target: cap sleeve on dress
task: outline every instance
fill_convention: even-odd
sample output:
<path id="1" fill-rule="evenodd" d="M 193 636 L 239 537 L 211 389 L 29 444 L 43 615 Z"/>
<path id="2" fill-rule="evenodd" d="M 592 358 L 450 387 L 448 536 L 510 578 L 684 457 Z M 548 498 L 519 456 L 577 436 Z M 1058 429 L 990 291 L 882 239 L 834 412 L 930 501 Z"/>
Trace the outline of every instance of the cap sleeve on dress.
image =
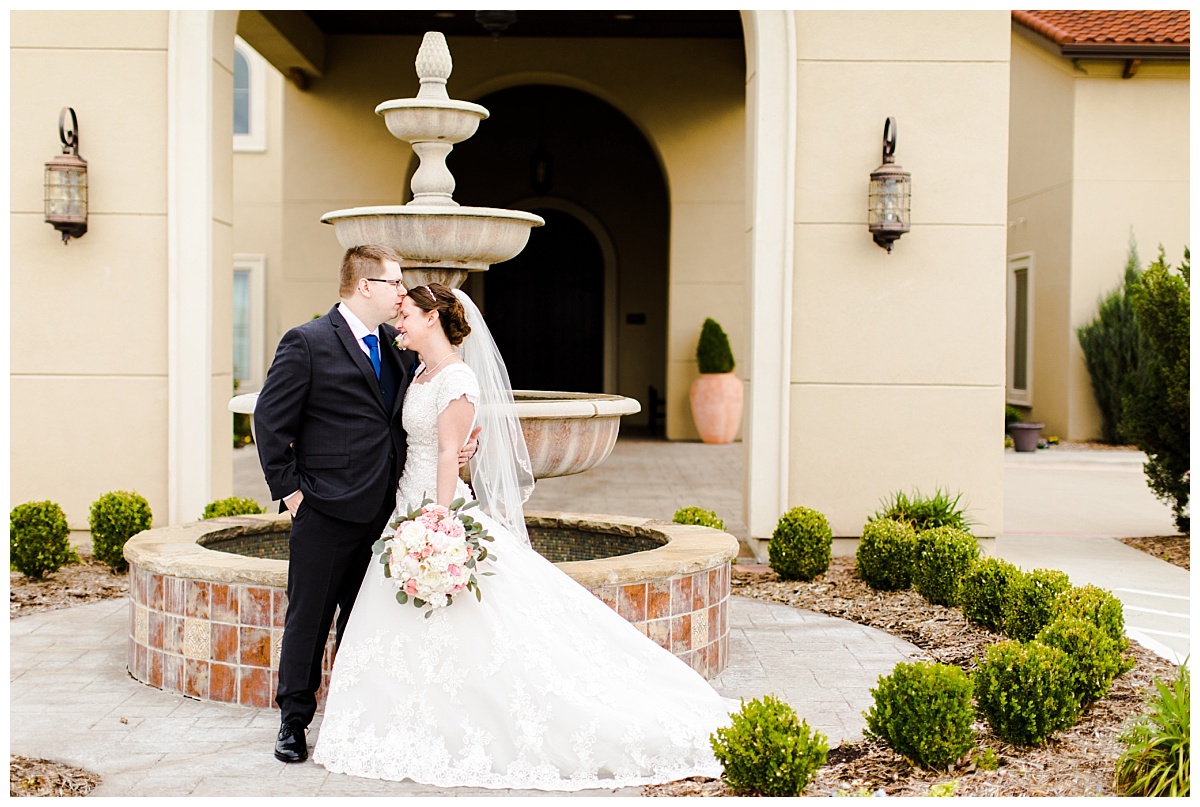
<path id="1" fill-rule="evenodd" d="M 444 369 L 436 380 L 438 387 L 436 397 L 438 415 L 453 401 L 465 396 L 470 403 L 477 406 L 479 399 L 479 389 L 478 382 L 474 373 L 466 364 L 454 364 Z"/>

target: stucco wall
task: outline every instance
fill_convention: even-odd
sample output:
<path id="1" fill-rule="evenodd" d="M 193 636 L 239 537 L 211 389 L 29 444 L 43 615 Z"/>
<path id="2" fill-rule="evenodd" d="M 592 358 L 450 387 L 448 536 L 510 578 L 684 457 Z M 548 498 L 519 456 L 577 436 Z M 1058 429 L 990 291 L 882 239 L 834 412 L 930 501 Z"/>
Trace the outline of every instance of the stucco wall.
<path id="1" fill-rule="evenodd" d="M 148 498 L 158 524 L 167 523 L 170 506 L 170 402 L 168 294 L 168 71 L 169 12 L 59 12 L 15 11 L 10 14 L 10 360 L 11 503 L 50 498 L 63 506 L 72 529 L 87 529 L 88 507 L 100 494 L 117 489 L 134 490 Z M 89 162 L 89 231 L 64 247 L 57 232 L 43 221 L 43 164 L 61 151 L 56 126 L 61 106 L 73 106 L 79 119 L 81 156 Z M 212 471 L 196 496 L 227 495 L 231 483 L 229 417 L 225 413 L 197 430 L 210 436 Z M 207 388 L 217 397 L 229 379 L 228 340 L 211 343 L 218 357 L 206 370 Z M 213 53 L 214 105 L 227 109 L 231 92 L 220 79 L 230 60 L 218 49 Z M 213 218 L 229 222 L 229 188 L 219 180 L 213 188 Z M 214 232 L 215 262 L 226 248 L 228 228 L 210 220 L 193 223 Z M 228 33 L 231 54 L 233 12 L 216 14 L 214 35 Z M 228 116 L 217 115 L 211 124 L 228 138 Z M 228 317 L 213 317 L 215 332 L 228 332 Z M 211 293 L 228 301 L 228 288 L 217 284 Z M 217 169 L 229 174 L 216 152 Z"/>
<path id="2" fill-rule="evenodd" d="M 1008 12 L 803 12 L 796 19 L 798 109 L 790 440 L 790 502 L 825 512 L 836 535 L 858 535 L 865 520 L 891 492 L 943 488 L 962 493 L 978 535 L 995 535 L 1002 527 L 1002 423 L 1004 363 L 1004 286 L 1009 67 Z M 866 226 L 868 175 L 881 161 L 882 125 L 889 114 L 898 120 L 897 162 L 913 175 L 912 229 L 889 254 L 872 242 Z"/>
<path id="3" fill-rule="evenodd" d="M 1032 418 L 1046 423 L 1046 433 L 1074 440 L 1097 439 L 1101 420 L 1075 329 L 1095 318 L 1100 298 L 1121 283 L 1130 237 L 1136 240 L 1143 266 L 1155 258 L 1160 243 L 1166 248 L 1168 261 L 1177 266 L 1189 237 L 1189 66 L 1147 61 L 1132 79 L 1123 79 L 1121 62 L 1072 61 L 1053 55 L 1015 32 L 1012 37 L 1012 78 L 1008 254 L 1032 253 L 1034 262 L 1034 312 Z"/>

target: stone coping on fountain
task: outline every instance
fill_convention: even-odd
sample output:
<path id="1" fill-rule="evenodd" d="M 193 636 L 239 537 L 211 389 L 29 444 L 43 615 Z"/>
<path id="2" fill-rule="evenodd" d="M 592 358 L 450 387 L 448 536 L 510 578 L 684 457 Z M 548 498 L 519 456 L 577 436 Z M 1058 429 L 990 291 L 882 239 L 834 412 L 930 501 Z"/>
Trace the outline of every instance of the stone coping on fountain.
<path id="1" fill-rule="evenodd" d="M 286 607 L 287 560 L 244 556 L 205 546 L 276 540 L 290 528 L 290 516 L 282 514 L 232 517 L 187 523 L 140 533 L 128 541 L 123 552 L 129 563 L 130 593 L 128 668 L 135 680 L 195 698 L 266 708 L 272 707 Z M 587 560 L 555 564 L 654 641 L 709 678 L 720 673 L 728 664 L 730 564 L 739 551 L 736 538 L 720 531 L 645 518 L 590 514 L 529 512 L 526 521 L 539 540 L 558 532 L 564 542 L 595 535 L 608 553 L 619 546 L 653 546 L 649 549 Z M 333 660 L 333 634 L 326 646 L 319 704 L 323 704 Z"/>

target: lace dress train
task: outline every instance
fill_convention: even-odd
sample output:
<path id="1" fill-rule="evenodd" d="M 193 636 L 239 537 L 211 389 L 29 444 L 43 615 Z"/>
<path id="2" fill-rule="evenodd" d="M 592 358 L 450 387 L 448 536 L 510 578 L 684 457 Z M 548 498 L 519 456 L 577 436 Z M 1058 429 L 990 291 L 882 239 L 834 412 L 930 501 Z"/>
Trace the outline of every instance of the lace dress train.
<path id="1" fill-rule="evenodd" d="M 331 771 L 390 780 L 410 779 L 427 785 L 570 791 L 658 783 L 695 775 L 720 776 L 708 737 L 728 721 L 729 706 L 697 672 L 649 639 L 518 538 L 484 514 L 473 512 L 494 538 L 492 576 L 481 578 L 482 602 L 464 595 L 426 619 L 423 610 L 397 604 L 394 589 L 375 562 L 366 573 L 336 660 L 324 716 L 313 758 Z M 464 395 L 475 402 L 474 377 L 465 365 L 450 365 L 429 383 L 411 385 L 404 406 L 405 427 L 410 437 L 409 454 L 397 497 L 402 506 L 421 502 L 436 480 L 436 418 L 449 402 Z"/>

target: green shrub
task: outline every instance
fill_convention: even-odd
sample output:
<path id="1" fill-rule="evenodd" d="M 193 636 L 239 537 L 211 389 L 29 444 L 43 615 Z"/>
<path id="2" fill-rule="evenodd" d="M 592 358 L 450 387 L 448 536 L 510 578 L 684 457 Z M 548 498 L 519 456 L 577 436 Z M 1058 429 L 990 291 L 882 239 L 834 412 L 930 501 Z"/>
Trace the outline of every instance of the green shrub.
<path id="1" fill-rule="evenodd" d="M 674 523 L 704 526 L 719 530 L 725 531 L 725 524 L 715 511 L 706 510 L 698 507 L 684 507 L 676 511 L 672 519 Z"/>
<path id="2" fill-rule="evenodd" d="M 942 526 L 918 533 L 918 557 L 912 576 L 913 586 L 921 595 L 934 604 L 954 606 L 959 603 L 962 580 L 970 567 L 979 558 L 980 552 L 977 540 L 970 533 L 952 527 Z"/>
<path id="3" fill-rule="evenodd" d="M 248 514 L 259 514 L 268 512 L 253 499 L 236 497 L 229 497 L 224 499 L 214 501 L 206 505 L 201 520 Z"/>
<path id="4" fill-rule="evenodd" d="M 1059 594 L 1070 589 L 1069 577 L 1061 571 L 1046 569 L 1036 569 L 1031 572 L 1017 572 L 1009 581 L 1002 608 L 1003 633 L 1013 640 L 1024 641 L 1032 640 L 1038 632 L 1052 621 L 1055 615 L 1054 602 Z"/>
<path id="5" fill-rule="evenodd" d="M 789 705 L 769 695 L 746 703 L 743 699 L 741 711 L 733 714 L 730 726 L 717 729 L 711 740 L 714 754 L 724 767 L 723 779 L 736 794 L 793 797 L 802 793 L 814 774 L 825 762 L 828 748 L 825 736 L 800 719 Z"/>
<path id="6" fill-rule="evenodd" d="M 817 511 L 797 506 L 781 516 L 770 539 L 768 547 L 769 565 L 783 580 L 811 580 L 827 570 L 831 559 L 832 533 L 825 516 Z"/>
<path id="7" fill-rule="evenodd" d="M 65 565 L 79 562 L 79 557 L 69 544 L 69 529 L 64 513 L 59 505 L 51 501 L 21 503 L 10 511 L 10 566 L 29 578 L 41 579 L 46 572 L 54 572 Z"/>
<path id="8" fill-rule="evenodd" d="M 995 734 L 1008 742 L 1019 745 L 1038 745 L 1058 731 L 1074 724 L 1079 711 L 1079 700 L 1075 693 L 1069 660 L 1062 650 L 1034 642 L 1005 641 L 988 647 L 985 659 L 974 673 L 975 690 L 977 707 Z"/>
<path id="9" fill-rule="evenodd" d="M 959 503 L 962 497 L 960 493 L 951 498 L 949 492 L 937 487 L 933 496 L 923 496 L 918 489 L 911 498 L 902 491 L 892 494 L 891 498 L 883 501 L 881 508 L 872 516 L 871 520 L 890 519 L 910 524 L 918 533 L 935 527 L 948 526 L 967 531 L 971 523 Z"/>
<path id="10" fill-rule="evenodd" d="M 123 547 L 130 537 L 151 527 L 152 519 L 151 509 L 145 498 L 135 492 L 115 491 L 103 495 L 93 502 L 90 509 L 89 523 L 92 536 L 94 557 L 107 565 L 115 571 L 120 572 L 127 570 L 127 563 L 123 555 Z"/>
<path id="11" fill-rule="evenodd" d="M 910 586 L 917 555 L 917 535 L 909 524 L 887 519 L 870 520 L 865 526 L 856 551 L 856 567 L 858 576 L 874 589 L 887 591 L 904 589 Z"/>
<path id="12" fill-rule="evenodd" d="M 719 324 L 711 318 L 706 318 L 701 331 L 696 354 L 700 373 L 728 373 L 734 369 L 735 363 L 728 337 Z"/>
<path id="13" fill-rule="evenodd" d="M 1153 796 L 1186 797 L 1190 796 L 1190 674 L 1186 664 L 1180 667 L 1178 679 L 1168 684 L 1155 679 L 1156 695 L 1151 701 L 1147 713 L 1141 716 L 1117 739 L 1127 747 L 1117 760 L 1115 775 L 1116 787 L 1129 796 Z"/>
<path id="14" fill-rule="evenodd" d="M 1021 572 L 1011 563 L 995 557 L 983 557 L 976 560 L 964 575 L 960 592 L 960 603 L 964 614 L 968 620 L 997 632 L 1003 629 L 1003 614 L 1002 610 L 1010 580 Z"/>
<path id="15" fill-rule="evenodd" d="M 1104 442 L 1116 444 L 1127 443 L 1127 437 L 1121 430 L 1124 414 L 1123 398 L 1130 392 L 1129 387 L 1138 364 L 1138 329 L 1133 307 L 1133 293 L 1139 284 L 1142 273 L 1136 245 L 1131 239 L 1125 269 L 1123 282 L 1100 301 L 1096 318 L 1076 331 L 1090 377 L 1096 401 L 1101 413 L 1101 437 Z"/>
<path id="16" fill-rule="evenodd" d="M 1073 587 L 1058 594 L 1054 602 L 1053 611 L 1055 617 L 1071 616 L 1085 619 L 1093 623 L 1111 638 L 1123 643 L 1122 652 L 1129 643 L 1124 636 L 1123 604 L 1110 591 L 1088 584 L 1080 587 Z"/>
<path id="17" fill-rule="evenodd" d="M 1183 261 L 1178 274 L 1171 273 L 1161 246 L 1157 260 L 1146 269 L 1133 295 L 1133 308 L 1139 335 L 1137 368 L 1123 403 L 1125 417 L 1120 427 L 1148 457 L 1144 467 L 1149 487 L 1159 499 L 1171 505 L 1177 528 L 1186 534 L 1190 528 L 1190 251 L 1185 247 Z"/>
<path id="18" fill-rule="evenodd" d="M 1005 405 L 1005 430 L 1007 433 L 1007 428 L 1014 423 L 1020 423 L 1024 421 L 1024 415 L 1021 410 L 1011 405 Z"/>
<path id="19" fill-rule="evenodd" d="M 1061 616 L 1038 633 L 1036 640 L 1048 646 L 1058 648 L 1067 654 L 1072 675 L 1074 691 L 1081 703 L 1093 702 L 1105 696 L 1114 678 L 1132 668 L 1133 662 L 1122 658 L 1122 644 L 1109 636 L 1092 622 L 1077 618 Z"/>
<path id="20" fill-rule="evenodd" d="M 924 768 L 946 769 L 976 746 L 971 726 L 975 716 L 972 705 L 973 683 L 967 674 L 955 666 L 919 661 L 898 664 L 889 676 L 880 677 L 877 689 L 870 690 L 875 704 L 865 715 L 867 723 L 866 735 L 884 743 L 907 759 Z"/>

